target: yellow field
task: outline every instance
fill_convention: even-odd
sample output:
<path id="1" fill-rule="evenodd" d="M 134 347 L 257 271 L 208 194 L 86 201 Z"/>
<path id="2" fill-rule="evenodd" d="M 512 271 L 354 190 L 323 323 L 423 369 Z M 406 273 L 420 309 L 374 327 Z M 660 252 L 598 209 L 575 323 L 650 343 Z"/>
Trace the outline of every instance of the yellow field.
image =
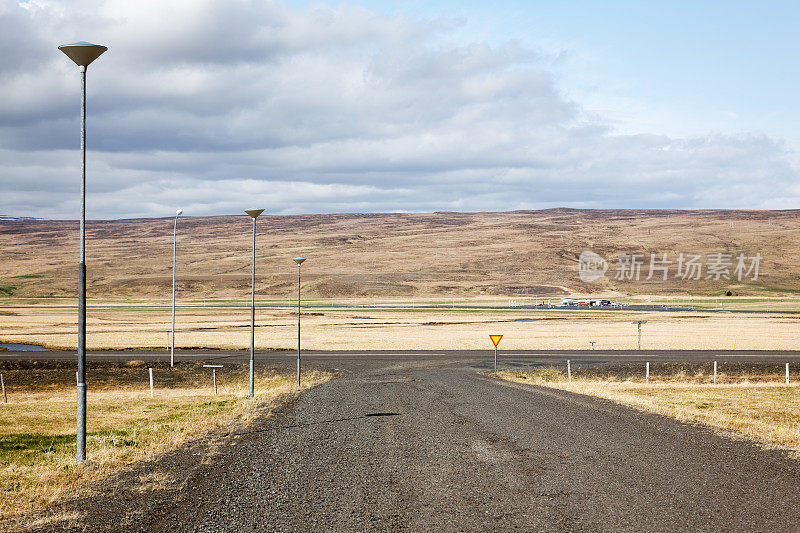
<path id="1" fill-rule="evenodd" d="M 659 382 L 647 384 L 639 382 L 586 379 L 574 379 L 570 384 L 561 372 L 546 371 L 542 372 L 498 372 L 501 378 L 516 382 L 530 383 L 608 399 L 635 408 L 668 416 L 681 421 L 704 424 L 724 433 L 731 432 L 766 445 L 792 448 L 796 453 L 800 452 L 800 386 L 796 384 L 786 384 L 778 382 L 758 384 L 745 382 L 729 384 L 690 383 L 666 380 L 662 377 Z"/>
<path id="2" fill-rule="evenodd" d="M 263 414 L 280 398 L 297 392 L 293 376 L 268 374 L 257 376 L 255 400 L 248 397 L 246 381 L 240 378 L 235 381 L 220 381 L 219 395 L 214 396 L 210 387 L 201 388 L 190 386 L 171 389 L 156 388 L 154 400 L 149 397 L 149 388 L 129 385 L 90 389 L 88 393 L 89 414 L 87 422 L 87 469 L 75 465 L 75 389 L 66 387 L 16 391 L 9 395 L 9 404 L 0 404 L 0 476 L 3 496 L 0 500 L 0 520 L 28 511 L 41 508 L 58 497 L 74 491 L 86 481 L 96 479 L 121 467 L 168 451 L 215 428 L 243 420 L 245 425 L 255 414 Z M 332 375 L 309 371 L 304 377 L 303 389 L 313 387 L 329 379 Z M 172 482 L 168 479 L 142 479 L 143 485 Z"/>
<path id="3" fill-rule="evenodd" d="M 643 349 L 700 349 L 775 350 L 800 348 L 800 315 L 737 314 L 697 312 L 607 312 L 504 310 L 483 311 L 450 309 L 444 310 L 407 309 L 403 310 L 359 307 L 350 309 L 330 308 L 304 308 L 302 316 L 302 343 L 304 348 L 319 350 L 359 349 L 491 349 L 488 334 L 505 334 L 499 349 L 531 350 L 544 349 L 590 349 L 593 340 L 595 349 L 636 349 L 637 335 L 632 320 L 648 320 L 643 327 Z M 89 308 L 87 341 L 89 349 L 147 348 L 166 349 L 169 345 L 170 309 Z M 250 311 L 244 307 L 178 309 L 176 347 L 195 348 L 243 349 L 249 346 Z M 77 341 L 76 310 L 48 307 L 5 308 L 18 316 L 0 315 L 0 342 L 41 344 L 51 348 L 75 349 Z M 289 308 L 272 308 L 257 309 L 256 345 L 258 349 L 290 349 L 296 347 L 296 314 Z"/>

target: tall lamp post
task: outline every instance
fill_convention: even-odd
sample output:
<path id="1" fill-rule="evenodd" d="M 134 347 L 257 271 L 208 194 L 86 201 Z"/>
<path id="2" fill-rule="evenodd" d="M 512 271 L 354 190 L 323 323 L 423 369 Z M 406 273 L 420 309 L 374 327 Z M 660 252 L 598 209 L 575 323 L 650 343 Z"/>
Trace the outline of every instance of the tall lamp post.
<path id="1" fill-rule="evenodd" d="M 77 400 L 76 460 L 79 465 L 86 459 L 86 393 L 85 370 L 86 330 L 86 275 L 85 252 L 85 203 L 86 161 L 86 71 L 88 66 L 103 53 L 107 50 L 107 47 L 82 41 L 60 46 L 59 49 L 80 67 L 81 79 L 81 150 L 82 158 L 80 233 L 79 290 L 78 323 L 78 339 Z"/>
<path id="2" fill-rule="evenodd" d="M 176 233 L 178 217 L 183 213 L 182 209 L 178 209 L 175 214 L 173 233 L 173 255 L 172 288 L 172 324 L 170 358 L 170 366 L 173 367 L 174 365 L 175 329 L 176 286 L 175 278 L 176 280 Z"/>
<path id="3" fill-rule="evenodd" d="M 296 257 L 292 259 L 298 265 L 298 292 L 297 315 L 297 383 L 298 389 L 301 385 L 301 355 L 300 332 L 300 325 L 301 283 L 301 275 L 300 275 L 302 263 L 307 259 L 303 257 Z"/>
<path id="4" fill-rule="evenodd" d="M 255 275 L 256 219 L 265 209 L 249 209 L 244 211 L 252 218 L 253 226 L 252 268 L 251 281 L 251 331 L 250 354 L 249 385 L 249 397 L 254 398 L 254 345 L 255 303 L 255 293 L 254 289 L 255 283 Z"/>

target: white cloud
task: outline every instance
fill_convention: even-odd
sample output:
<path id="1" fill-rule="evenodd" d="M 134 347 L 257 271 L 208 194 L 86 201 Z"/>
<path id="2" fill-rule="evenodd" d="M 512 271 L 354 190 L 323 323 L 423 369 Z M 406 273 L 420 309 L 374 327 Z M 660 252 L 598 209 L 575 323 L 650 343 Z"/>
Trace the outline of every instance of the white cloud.
<path id="1" fill-rule="evenodd" d="M 0 0 L 0 44 L 21 50 L 0 73 L 0 187 L 0 214 L 75 217 L 79 174 L 78 131 L 79 79 L 77 70 L 55 47 L 64 42 L 87 40 L 109 45 L 109 51 L 89 68 L 88 211 L 91 217 L 161 216 L 183 205 L 187 215 L 235 213 L 255 202 L 274 212 L 498 210 L 559 206 L 612 207 L 784 207 L 788 193 L 798 200 L 796 154 L 779 140 L 760 135 L 723 136 L 677 139 L 658 134 L 616 135 L 604 118 L 565 98 L 548 67 L 552 54 L 522 47 L 517 42 L 451 44 L 449 23 L 385 15 L 351 4 L 294 9 L 280 3 L 250 1 L 72 2 L 68 9 L 59 2 Z"/>

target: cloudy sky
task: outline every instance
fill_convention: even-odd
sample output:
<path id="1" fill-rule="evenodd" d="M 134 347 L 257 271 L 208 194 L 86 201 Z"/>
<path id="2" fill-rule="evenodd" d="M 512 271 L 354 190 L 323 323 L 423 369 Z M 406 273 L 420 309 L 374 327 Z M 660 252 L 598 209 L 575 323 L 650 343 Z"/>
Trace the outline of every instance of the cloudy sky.
<path id="1" fill-rule="evenodd" d="M 182 207 L 188 215 L 234 214 L 254 205 L 275 213 L 515 210 L 562 206 L 596 208 L 800 208 L 800 72 L 798 68 L 800 7 L 793 1 L 664 2 L 422 1 L 329 2 L 241 0 L 82 1 L 0 0 L 0 44 L 6 52 L 0 73 L 0 215 L 77 218 L 80 173 L 79 132 L 80 79 L 77 67 L 57 50 L 57 45 L 82 40 L 104 44 L 110 49 L 88 69 L 88 216 L 92 218 L 160 217 Z"/>

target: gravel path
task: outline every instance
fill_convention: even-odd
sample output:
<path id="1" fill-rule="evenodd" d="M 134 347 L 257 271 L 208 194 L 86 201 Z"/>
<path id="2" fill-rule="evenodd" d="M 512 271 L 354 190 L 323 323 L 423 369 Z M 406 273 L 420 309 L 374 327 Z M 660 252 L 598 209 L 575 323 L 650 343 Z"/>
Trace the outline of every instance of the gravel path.
<path id="1" fill-rule="evenodd" d="M 398 530 L 473 531 L 797 531 L 800 524 L 800 464 L 779 451 L 767 451 L 747 442 L 719 437 L 708 430 L 645 414 L 601 400 L 543 388 L 502 382 L 481 375 L 470 360 L 403 358 L 330 359 L 329 367 L 347 367 L 344 376 L 306 393 L 248 429 L 197 443 L 124 475 L 114 490 L 60 504 L 60 511 L 79 509 L 86 513 L 78 529 L 144 531 L 394 531 Z M 150 472 L 167 476 L 175 482 L 165 487 L 144 488 L 135 481 Z"/>

